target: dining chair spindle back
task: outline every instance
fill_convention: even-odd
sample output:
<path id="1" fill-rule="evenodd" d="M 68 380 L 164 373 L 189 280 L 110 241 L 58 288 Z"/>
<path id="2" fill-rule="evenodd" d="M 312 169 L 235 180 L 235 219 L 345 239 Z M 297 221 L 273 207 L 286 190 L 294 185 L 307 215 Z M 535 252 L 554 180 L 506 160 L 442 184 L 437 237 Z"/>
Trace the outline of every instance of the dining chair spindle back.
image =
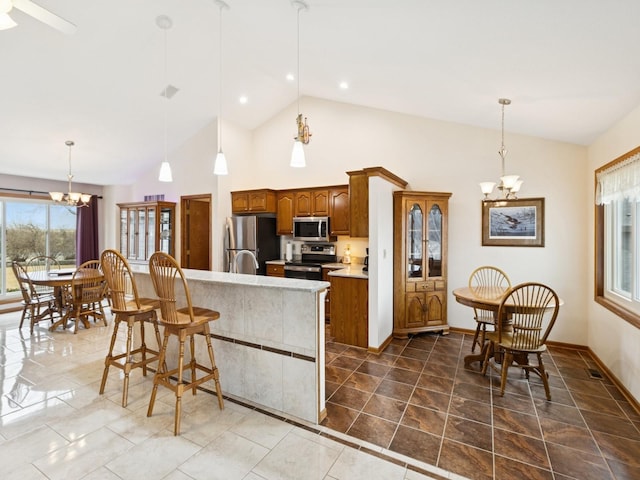
<path id="1" fill-rule="evenodd" d="M 511 287 L 511 283 L 506 273 L 497 267 L 489 266 L 482 266 L 475 269 L 472 273 L 469 278 L 468 286 L 482 296 L 493 296 L 499 293 L 501 295 Z M 474 318 L 477 323 L 471 350 L 473 353 L 477 344 L 482 349 L 485 341 L 487 326 L 495 326 L 495 311 L 474 308 Z"/>

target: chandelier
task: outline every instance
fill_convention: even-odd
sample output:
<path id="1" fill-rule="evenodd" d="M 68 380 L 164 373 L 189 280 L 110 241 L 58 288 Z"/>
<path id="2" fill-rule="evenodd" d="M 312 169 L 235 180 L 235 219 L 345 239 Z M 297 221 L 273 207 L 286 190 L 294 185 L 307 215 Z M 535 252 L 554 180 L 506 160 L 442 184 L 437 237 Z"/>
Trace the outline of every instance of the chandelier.
<path id="1" fill-rule="evenodd" d="M 73 141 L 69 140 L 65 142 L 69 149 L 68 159 L 69 171 L 67 176 L 68 180 L 68 193 L 58 192 L 49 192 L 51 199 L 57 203 L 62 203 L 71 206 L 83 207 L 88 205 L 91 199 L 91 194 L 85 194 L 72 191 L 72 182 L 73 176 L 71 172 L 71 149 L 74 145 Z"/>
<path id="2" fill-rule="evenodd" d="M 306 116 L 302 121 L 302 115 L 300 112 L 300 20 L 300 12 L 309 8 L 303 0 L 292 0 L 292 5 L 297 8 L 297 108 L 298 114 L 296 118 L 297 130 L 297 135 L 294 139 L 294 143 L 291 157 L 290 166 L 300 168 L 306 166 L 305 156 L 303 148 L 303 144 L 308 144 L 310 139 L 311 134 L 308 126 Z"/>
<path id="3" fill-rule="evenodd" d="M 500 181 L 497 187 L 501 192 L 503 199 L 517 199 L 516 194 L 519 190 L 523 182 L 518 175 L 505 175 L 505 158 L 507 154 L 507 151 L 504 144 L 504 113 L 505 105 L 510 105 L 511 99 L 501 98 L 497 102 L 501 105 L 502 113 L 501 136 L 501 147 L 498 153 L 501 159 L 501 174 Z M 485 200 L 489 199 L 489 195 L 493 192 L 494 187 L 496 186 L 496 182 L 480 182 L 480 187 L 482 192 L 485 196 Z"/>

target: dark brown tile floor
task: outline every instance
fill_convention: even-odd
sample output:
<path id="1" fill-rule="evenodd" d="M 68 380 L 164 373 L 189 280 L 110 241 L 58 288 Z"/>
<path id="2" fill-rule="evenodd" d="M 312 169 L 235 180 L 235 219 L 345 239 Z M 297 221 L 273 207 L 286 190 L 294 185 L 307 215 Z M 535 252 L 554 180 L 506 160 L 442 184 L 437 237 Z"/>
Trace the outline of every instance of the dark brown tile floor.
<path id="1" fill-rule="evenodd" d="M 366 350 L 332 342 L 329 333 L 326 348 L 326 378 L 327 416 L 322 425 L 334 430 L 472 479 L 494 479 L 623 480 L 640 479 L 640 416 L 609 380 L 592 378 L 588 370 L 598 368 L 588 352 L 554 347 L 542 357 L 550 376 L 552 400 L 546 401 L 541 380 L 532 374 L 529 383 L 517 368 L 512 368 L 504 397 L 499 396 L 500 379 L 494 371 L 482 377 L 477 363 L 470 369 L 464 369 L 464 356 L 470 353 L 471 336 L 453 333 L 447 336 L 421 334 L 407 340 L 394 340 L 381 355 L 369 354 Z"/>

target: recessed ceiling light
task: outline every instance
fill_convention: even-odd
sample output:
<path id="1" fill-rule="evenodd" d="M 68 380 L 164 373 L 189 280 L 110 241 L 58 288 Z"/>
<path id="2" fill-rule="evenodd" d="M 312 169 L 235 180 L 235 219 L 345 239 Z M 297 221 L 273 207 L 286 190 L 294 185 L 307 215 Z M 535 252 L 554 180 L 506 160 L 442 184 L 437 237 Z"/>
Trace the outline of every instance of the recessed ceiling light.
<path id="1" fill-rule="evenodd" d="M 349 84 L 345 81 L 341 81 L 339 84 L 339 88 L 345 90 L 349 88 Z"/>
<path id="2" fill-rule="evenodd" d="M 288 73 L 286 76 L 286 80 L 290 82 L 294 81 L 295 80 L 295 76 L 291 73 Z"/>
<path id="3" fill-rule="evenodd" d="M 239 103 L 244 105 L 245 104 L 248 102 L 248 97 L 244 95 L 243 95 L 239 97 Z"/>

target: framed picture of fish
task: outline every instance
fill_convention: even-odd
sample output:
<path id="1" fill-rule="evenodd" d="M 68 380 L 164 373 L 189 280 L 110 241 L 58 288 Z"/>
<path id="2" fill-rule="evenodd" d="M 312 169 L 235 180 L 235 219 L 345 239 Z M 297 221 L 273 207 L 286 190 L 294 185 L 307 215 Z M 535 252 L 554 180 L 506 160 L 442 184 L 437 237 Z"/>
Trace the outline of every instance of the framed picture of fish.
<path id="1" fill-rule="evenodd" d="M 483 200 L 482 205 L 482 246 L 511 246 L 544 247 L 545 238 L 544 231 L 544 215 L 545 205 L 544 198 L 528 198 L 521 199 Z"/>

